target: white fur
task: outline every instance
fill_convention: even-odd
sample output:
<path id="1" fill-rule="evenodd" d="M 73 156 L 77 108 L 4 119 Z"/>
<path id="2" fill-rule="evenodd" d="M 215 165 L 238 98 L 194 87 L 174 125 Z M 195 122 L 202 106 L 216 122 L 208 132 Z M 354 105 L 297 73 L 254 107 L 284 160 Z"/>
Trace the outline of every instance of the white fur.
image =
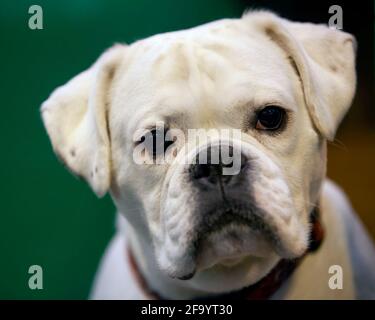
<path id="1" fill-rule="evenodd" d="M 126 231 L 119 231 L 108 250 L 97 278 L 93 298 L 142 298 L 126 265 L 125 240 L 131 246 L 141 270 L 149 284 L 163 295 L 173 298 L 189 298 L 234 290 L 253 283 L 264 277 L 281 258 L 297 257 L 307 249 L 310 228 L 309 215 L 315 205 L 320 203 L 327 234 L 323 247 L 315 254 L 308 256 L 291 279 L 275 296 L 281 298 L 354 298 L 356 290 L 362 293 L 363 278 L 351 276 L 356 269 L 351 252 L 363 244 L 369 252 L 369 259 L 356 255 L 361 270 L 370 270 L 369 264 L 373 263 L 373 250 L 367 238 L 353 236 L 350 225 L 363 235 L 363 229 L 357 223 L 347 224 L 349 220 L 355 220 L 348 205 L 337 205 L 330 197 L 340 198 L 331 186 L 322 189 L 326 167 L 326 139 L 333 139 L 336 130 L 351 103 L 355 89 L 354 39 L 351 35 L 319 25 L 294 23 L 267 12 L 252 12 L 239 19 L 225 19 L 187 30 L 157 35 L 127 46 L 118 45 L 108 51 L 89 69 L 55 91 L 42 107 L 43 119 L 55 150 L 73 172 L 84 177 L 99 196 L 109 190 L 120 214 L 126 217 Z M 192 128 L 242 129 L 243 137 L 233 142 L 248 158 L 252 168 L 245 175 L 253 191 L 238 190 L 232 194 L 236 200 L 251 199 L 258 209 L 252 213 L 261 217 L 272 232 L 276 240 L 273 244 L 259 231 L 232 224 L 223 230 L 210 235 L 203 243 L 199 254 L 195 255 L 192 243 L 198 229 L 201 217 L 218 199 L 200 200 L 200 194 L 189 181 L 188 166 L 175 163 L 160 165 L 138 165 L 133 162 L 134 133 L 154 125 L 159 121 L 169 122 L 169 126 L 185 130 Z M 276 136 L 257 131 L 249 124 L 249 117 L 254 117 L 256 109 L 275 103 L 288 111 L 288 122 L 284 130 Z M 340 264 L 345 268 L 345 290 L 338 292 L 327 289 L 327 263 Z M 184 146 L 177 145 L 177 158 L 195 156 L 194 152 L 188 155 L 183 154 Z M 190 280 L 175 280 L 194 271 L 196 275 Z M 368 275 L 370 289 L 374 286 L 373 276 Z M 371 297 L 370 290 L 363 297 Z"/>
<path id="2" fill-rule="evenodd" d="M 374 249 L 367 233 L 361 224 L 342 190 L 327 179 L 323 185 L 322 199 L 323 221 L 326 231 L 326 237 L 319 251 L 306 257 L 291 277 L 271 299 L 375 299 L 375 276 L 373 270 L 375 263 Z M 128 234 L 129 227 L 123 217 L 119 215 L 118 231 L 107 250 L 92 290 L 91 299 L 144 299 L 148 298 L 138 286 L 126 262 L 127 258 L 124 248 L 126 239 L 123 234 Z M 177 298 L 188 298 L 198 293 L 189 291 L 169 283 L 165 276 L 157 270 L 153 270 L 152 283 L 165 286 L 164 291 L 173 293 Z M 331 265 L 341 265 L 344 271 L 343 290 L 331 290 L 328 285 L 328 280 L 331 275 L 327 271 Z M 347 232 L 354 233 L 353 239 L 349 240 Z"/>

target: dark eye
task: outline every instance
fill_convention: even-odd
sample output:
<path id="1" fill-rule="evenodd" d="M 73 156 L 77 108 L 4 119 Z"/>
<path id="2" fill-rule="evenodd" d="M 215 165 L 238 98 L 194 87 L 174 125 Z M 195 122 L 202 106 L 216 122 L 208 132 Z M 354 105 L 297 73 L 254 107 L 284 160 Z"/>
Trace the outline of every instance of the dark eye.
<path id="1" fill-rule="evenodd" d="M 151 130 L 145 135 L 141 138 L 141 142 L 145 142 L 146 143 L 146 147 L 149 151 L 152 154 L 153 158 L 164 154 L 169 146 L 173 144 L 173 141 L 167 141 L 166 138 L 167 131 L 166 130 L 156 129 L 156 128 Z"/>
<path id="2" fill-rule="evenodd" d="M 285 115 L 285 110 L 280 107 L 276 106 L 268 106 L 258 112 L 257 116 L 256 129 L 261 130 L 268 130 L 272 131 L 277 130 L 280 128 L 283 123 L 283 122 Z"/>

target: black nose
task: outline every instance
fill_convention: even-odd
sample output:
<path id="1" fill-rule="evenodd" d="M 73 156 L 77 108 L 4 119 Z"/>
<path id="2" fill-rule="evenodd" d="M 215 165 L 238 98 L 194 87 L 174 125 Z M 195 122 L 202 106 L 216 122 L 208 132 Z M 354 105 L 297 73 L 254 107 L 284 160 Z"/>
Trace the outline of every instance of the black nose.
<path id="1" fill-rule="evenodd" d="M 222 158 L 221 147 L 209 147 L 197 155 L 196 160 L 196 164 L 192 164 L 190 167 L 190 173 L 192 180 L 193 180 L 201 184 L 214 186 L 220 182 L 224 184 L 228 184 L 232 180 L 234 176 L 237 176 L 239 172 L 238 171 L 236 175 L 232 174 L 224 174 L 224 168 L 232 168 L 235 161 L 231 160 L 229 161 Z M 244 168 L 246 161 L 245 157 L 241 152 L 240 167 L 240 171 Z M 227 152 L 228 156 L 232 158 L 234 153 L 233 151 L 233 147 L 230 146 Z M 206 156 L 201 156 L 202 152 L 206 152 Z"/>

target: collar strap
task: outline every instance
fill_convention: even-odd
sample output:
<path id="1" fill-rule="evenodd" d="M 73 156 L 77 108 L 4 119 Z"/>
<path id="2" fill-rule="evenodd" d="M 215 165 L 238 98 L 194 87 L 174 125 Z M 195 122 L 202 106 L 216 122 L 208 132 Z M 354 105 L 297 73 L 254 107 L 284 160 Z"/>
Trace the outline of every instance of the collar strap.
<path id="1" fill-rule="evenodd" d="M 324 230 L 320 220 L 320 214 L 318 208 L 315 208 L 310 215 L 311 229 L 309 246 L 306 252 L 301 257 L 294 259 L 283 259 L 263 278 L 256 283 L 242 289 L 235 291 L 218 295 L 206 297 L 199 297 L 195 300 L 226 299 L 259 300 L 269 299 L 281 286 L 289 277 L 301 262 L 307 253 L 316 251 L 320 246 L 324 237 Z M 168 300 L 149 287 L 145 279 L 141 273 L 138 267 L 133 254 L 129 246 L 127 248 L 128 259 L 132 271 L 140 288 L 141 288 L 145 295 L 151 299 L 160 300 Z"/>

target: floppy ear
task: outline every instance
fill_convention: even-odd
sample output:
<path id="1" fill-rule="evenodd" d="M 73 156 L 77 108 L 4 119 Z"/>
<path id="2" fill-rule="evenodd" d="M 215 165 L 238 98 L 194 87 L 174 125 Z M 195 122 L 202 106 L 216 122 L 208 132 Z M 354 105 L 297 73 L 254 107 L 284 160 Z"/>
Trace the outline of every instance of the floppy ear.
<path id="1" fill-rule="evenodd" d="M 41 109 L 42 117 L 54 150 L 58 156 L 73 173 L 84 178 L 98 196 L 103 196 L 107 191 L 110 185 L 110 161 L 110 141 L 107 118 L 109 103 L 108 94 L 116 69 L 121 62 L 124 55 L 125 46 L 117 45 L 104 53 L 91 67 L 74 78 L 64 85 L 56 89 L 42 105 Z"/>
<path id="2" fill-rule="evenodd" d="M 268 12 L 255 12 L 246 14 L 242 18 L 254 21 L 256 27 L 261 28 L 264 33 L 284 51 L 296 70 L 301 80 L 307 107 L 310 115 L 316 127 L 325 138 L 333 141 L 337 128 L 350 106 L 354 96 L 356 84 L 355 59 L 356 41 L 352 35 L 326 26 L 308 23 L 297 23 L 288 21 Z"/>

